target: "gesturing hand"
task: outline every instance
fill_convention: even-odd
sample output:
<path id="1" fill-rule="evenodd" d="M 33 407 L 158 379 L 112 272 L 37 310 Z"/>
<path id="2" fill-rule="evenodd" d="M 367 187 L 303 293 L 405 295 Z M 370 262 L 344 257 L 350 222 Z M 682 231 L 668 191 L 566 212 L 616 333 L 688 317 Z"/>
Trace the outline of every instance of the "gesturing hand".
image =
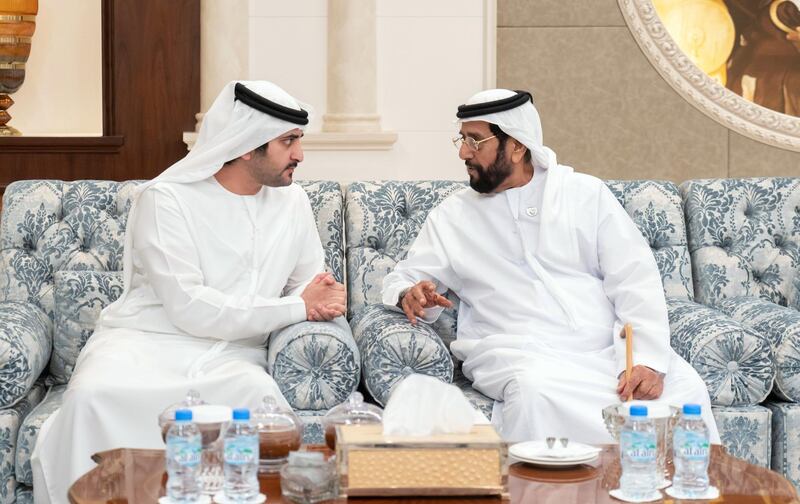
<path id="1" fill-rule="evenodd" d="M 411 324 L 415 325 L 418 317 L 424 316 L 424 309 L 439 306 L 447 308 L 452 307 L 452 302 L 436 292 L 436 286 L 432 281 L 423 280 L 407 290 L 405 292 L 400 301 L 400 307 L 402 308 Z"/>
<path id="2" fill-rule="evenodd" d="M 346 313 L 346 295 L 344 286 L 335 280 L 333 276 L 328 272 L 317 274 L 314 278 L 304 290 L 301 296 L 305 302 L 308 321 L 329 321 Z"/>
<path id="3" fill-rule="evenodd" d="M 622 401 L 626 401 L 631 391 L 633 391 L 633 399 L 644 400 L 650 400 L 657 399 L 662 395 L 664 383 L 663 375 L 643 365 L 636 365 L 632 367 L 630 381 L 627 380 L 624 371 L 621 376 L 616 391 Z"/>

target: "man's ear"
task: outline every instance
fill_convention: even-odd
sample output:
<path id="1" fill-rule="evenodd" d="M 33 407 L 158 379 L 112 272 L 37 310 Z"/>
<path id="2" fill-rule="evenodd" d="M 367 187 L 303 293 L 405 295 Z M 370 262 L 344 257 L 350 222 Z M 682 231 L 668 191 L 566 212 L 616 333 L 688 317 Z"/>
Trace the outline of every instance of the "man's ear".
<path id="1" fill-rule="evenodd" d="M 245 161 L 249 161 L 252 158 L 253 152 L 254 151 L 250 151 L 250 152 L 244 154 L 239 158 Z"/>
<path id="2" fill-rule="evenodd" d="M 524 157 L 528 149 L 523 145 L 516 141 L 513 141 L 514 147 L 511 154 L 511 159 L 513 163 L 519 163 Z"/>

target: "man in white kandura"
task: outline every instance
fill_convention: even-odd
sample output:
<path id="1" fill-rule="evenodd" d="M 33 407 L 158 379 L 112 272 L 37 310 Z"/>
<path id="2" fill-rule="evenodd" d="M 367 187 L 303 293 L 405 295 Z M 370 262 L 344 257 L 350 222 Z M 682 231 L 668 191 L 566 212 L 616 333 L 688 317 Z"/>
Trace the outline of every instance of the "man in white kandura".
<path id="1" fill-rule="evenodd" d="M 555 153 L 543 145 L 540 120 L 529 93 L 497 89 L 480 92 L 459 108 L 460 136 L 454 140 L 466 165 L 471 187 L 452 195 L 432 211 L 407 255 L 383 281 L 383 303 L 402 308 L 411 321 L 433 322 L 449 303 L 441 294 L 450 288 L 460 299 L 457 340 L 450 347 L 474 388 L 495 400 L 491 421 L 506 440 L 517 441 L 556 436 L 591 443 L 612 442 L 601 418 L 601 410 L 633 392 L 634 399 L 658 399 L 669 404 L 700 403 L 714 443 L 720 443 L 706 387 L 694 369 L 671 349 L 667 309 L 660 276 L 653 254 L 635 224 L 602 181 L 557 163 Z M 625 322 L 633 325 L 635 364 L 630 381 L 625 380 L 625 343 L 618 337 Z"/>
<path id="2" fill-rule="evenodd" d="M 272 377 L 267 374 L 265 344 L 270 332 L 304 320 L 330 320 L 345 313 L 344 287 L 324 271 L 324 254 L 308 197 L 300 186 L 292 184 L 293 171 L 303 159 L 301 138 L 309 117 L 298 101 L 271 82 L 229 82 L 206 115 L 194 150 L 154 179 L 138 187 L 130 212 L 125 236 L 124 263 L 125 290 L 119 299 L 102 312 L 94 333 L 80 355 L 60 408 L 42 427 L 32 455 L 35 502 L 66 503 L 69 484 L 92 467 L 91 454 L 116 447 L 163 448 L 157 421 L 159 413 L 194 388 L 207 403 L 255 407 L 268 392 L 287 405 Z"/>

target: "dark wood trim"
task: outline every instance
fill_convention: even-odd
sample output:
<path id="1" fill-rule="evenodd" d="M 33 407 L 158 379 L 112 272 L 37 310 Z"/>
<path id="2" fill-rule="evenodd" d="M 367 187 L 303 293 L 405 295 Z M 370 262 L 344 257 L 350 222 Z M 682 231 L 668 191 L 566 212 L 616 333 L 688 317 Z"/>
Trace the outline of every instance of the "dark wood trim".
<path id="1" fill-rule="evenodd" d="M 114 118 L 115 105 L 114 86 L 114 0 L 102 0 L 101 9 L 102 69 L 103 99 L 103 122 L 102 127 L 103 135 L 113 135 L 117 133 Z"/>
<path id="2" fill-rule="evenodd" d="M 42 154 L 49 153 L 117 153 L 125 143 L 123 136 L 75 137 L 26 137 L 0 137 L 0 150 L 4 153 L 38 153 Z"/>

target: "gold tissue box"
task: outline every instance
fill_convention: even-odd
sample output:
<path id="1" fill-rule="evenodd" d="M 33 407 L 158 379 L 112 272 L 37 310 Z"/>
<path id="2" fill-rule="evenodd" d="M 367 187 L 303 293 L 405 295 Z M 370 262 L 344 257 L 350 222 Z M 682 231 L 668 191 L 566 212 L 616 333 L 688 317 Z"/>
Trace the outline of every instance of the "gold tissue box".
<path id="1" fill-rule="evenodd" d="M 477 425 L 467 434 L 443 434 L 421 437 L 395 436 L 384 436 L 380 424 L 337 426 L 337 464 L 340 481 L 340 494 L 347 496 L 502 495 L 507 493 L 507 447 L 491 425 Z"/>

